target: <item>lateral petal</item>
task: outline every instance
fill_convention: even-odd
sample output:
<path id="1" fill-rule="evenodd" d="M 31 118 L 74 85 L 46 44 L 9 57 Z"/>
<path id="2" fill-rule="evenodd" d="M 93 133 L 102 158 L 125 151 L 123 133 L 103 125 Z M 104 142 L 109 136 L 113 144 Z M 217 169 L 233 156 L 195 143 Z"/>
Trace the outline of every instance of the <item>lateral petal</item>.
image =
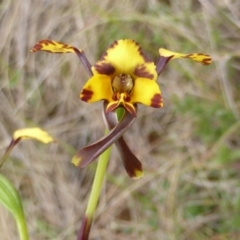
<path id="1" fill-rule="evenodd" d="M 212 61 L 211 56 L 207 54 L 201 53 L 184 54 L 170 51 L 166 49 L 162 48 L 160 48 L 159 51 L 160 56 L 167 57 L 173 57 L 170 59 L 181 58 L 187 58 L 192 59 L 192 60 L 203 64 L 204 65 L 209 65 Z"/>
<path id="2" fill-rule="evenodd" d="M 46 40 L 42 40 L 35 44 L 35 45 L 31 50 L 31 52 L 44 51 L 52 53 L 76 53 L 78 57 L 89 74 L 91 76 L 93 75 L 92 71 L 92 67 L 85 54 L 84 51 L 73 46 L 63 43 L 52 40 L 44 39 Z"/>
<path id="3" fill-rule="evenodd" d="M 35 44 L 35 45 L 31 50 L 31 52 L 44 51 L 50 52 L 53 53 L 71 53 L 76 51 L 82 51 L 70 45 L 69 45 L 59 42 L 52 40 L 44 39 L 46 40 L 42 40 Z"/>
<path id="4" fill-rule="evenodd" d="M 86 102 L 95 102 L 101 100 L 105 100 L 112 101 L 112 96 L 113 94 L 111 84 L 111 79 L 109 76 L 98 74 L 97 74 L 88 80 L 88 81 L 83 88 L 83 89 L 80 94 L 80 99 Z"/>
<path id="5" fill-rule="evenodd" d="M 164 106 L 163 105 L 161 93 L 159 86 L 155 81 L 150 80 L 146 78 L 137 78 L 135 82 L 135 84 L 131 94 L 131 102 L 134 103 L 139 103 L 156 108 L 160 108 Z"/>

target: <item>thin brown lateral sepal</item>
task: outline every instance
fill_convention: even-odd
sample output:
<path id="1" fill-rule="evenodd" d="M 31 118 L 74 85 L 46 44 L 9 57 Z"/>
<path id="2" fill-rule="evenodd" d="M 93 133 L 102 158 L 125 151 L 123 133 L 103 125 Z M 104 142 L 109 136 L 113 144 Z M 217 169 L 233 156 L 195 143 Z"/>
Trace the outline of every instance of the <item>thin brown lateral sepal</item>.
<path id="1" fill-rule="evenodd" d="M 121 156 L 122 161 L 125 169 L 130 178 L 134 178 L 137 179 L 143 176 L 142 164 L 139 160 L 132 152 L 129 148 L 122 135 L 115 143 L 116 146 Z M 106 110 L 107 104 L 108 103 L 104 103 L 104 107 L 103 114 L 109 129 L 110 130 L 114 128 L 118 123 L 118 120 L 115 112 L 112 112 L 106 113 L 105 108 Z"/>
<path id="2" fill-rule="evenodd" d="M 121 137 L 128 129 L 131 125 L 132 125 L 136 118 L 130 113 L 126 110 L 125 114 L 121 120 L 116 126 L 116 127 L 111 130 L 108 134 L 98 141 L 78 151 L 76 155 L 73 157 L 72 162 L 75 165 L 81 168 L 85 167 L 99 156 L 109 147 Z"/>

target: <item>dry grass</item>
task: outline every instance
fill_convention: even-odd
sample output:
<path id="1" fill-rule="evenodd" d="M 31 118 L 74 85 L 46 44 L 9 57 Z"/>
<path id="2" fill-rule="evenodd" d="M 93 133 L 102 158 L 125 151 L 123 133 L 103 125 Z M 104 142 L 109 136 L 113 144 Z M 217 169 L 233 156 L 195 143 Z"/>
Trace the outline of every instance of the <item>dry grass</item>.
<path id="1" fill-rule="evenodd" d="M 19 1 L 1 0 L 0 5 L 0 90 L 0 156 L 10 141 L 12 132 L 20 127 L 40 126 L 49 131 L 60 143 L 47 146 L 29 141 L 23 142 L 12 152 L 11 159 L 3 166 L 2 173 L 10 179 L 19 190 L 23 199 L 31 240 L 52 240 L 75 239 L 85 209 L 96 164 L 82 170 L 76 168 L 69 162 L 76 150 L 97 139 L 103 135 L 104 125 L 101 116 L 101 103 L 89 105 L 79 100 L 78 95 L 87 78 L 84 70 L 74 55 L 53 55 L 45 53 L 30 54 L 30 50 L 36 41 L 47 38 L 62 41 L 84 49 L 92 64 L 114 39 L 125 38 L 132 38 L 138 41 L 148 55 L 156 60 L 158 48 L 162 46 L 177 51 L 184 52 L 201 51 L 213 55 L 214 62 L 211 66 L 205 67 L 186 60 L 171 62 L 159 80 L 164 98 L 165 107 L 159 110 L 141 107 L 137 121 L 126 135 L 129 144 L 143 163 L 145 171 L 145 177 L 137 181 L 129 179 L 123 169 L 118 154 L 114 149 L 108 170 L 108 174 L 91 234 L 91 239 L 97 240 L 108 239 L 120 240 L 124 239 L 199 240 L 210 240 L 240 239 L 240 187 L 239 183 L 240 143 L 240 100 L 239 96 L 240 86 L 239 78 L 240 70 L 240 1 L 220 1 L 216 0 L 182 1 L 163 0 L 115 1 L 71 0 L 45 1 L 29 0 Z M 15 223 L 7 211 L 0 205 L 0 240 L 17 239 Z"/>

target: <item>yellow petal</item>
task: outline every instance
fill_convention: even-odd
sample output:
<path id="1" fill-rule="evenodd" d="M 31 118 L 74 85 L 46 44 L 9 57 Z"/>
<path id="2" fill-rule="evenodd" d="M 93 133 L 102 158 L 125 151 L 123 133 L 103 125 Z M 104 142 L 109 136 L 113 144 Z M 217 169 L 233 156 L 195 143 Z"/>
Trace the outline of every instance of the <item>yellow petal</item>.
<path id="1" fill-rule="evenodd" d="M 103 53 L 102 59 L 98 62 L 96 64 L 93 68 L 93 72 L 103 74 L 109 75 L 128 74 L 134 77 L 139 76 L 139 73 L 143 74 L 150 76 L 150 78 L 155 80 L 157 77 L 156 68 L 153 62 L 147 61 L 142 52 L 142 50 L 138 44 L 134 40 L 128 39 L 120 40 L 114 42 L 108 49 L 104 55 Z"/>
<path id="2" fill-rule="evenodd" d="M 142 104 L 156 108 L 164 107 L 163 106 L 160 88 L 156 82 L 145 78 L 137 78 L 135 82 L 135 84 L 131 94 L 131 102 L 134 103 L 142 103 Z"/>
<path id="3" fill-rule="evenodd" d="M 35 139 L 42 142 L 46 144 L 54 141 L 54 140 L 47 132 L 42 130 L 43 129 L 37 128 L 26 128 L 24 129 L 20 129 L 14 132 L 13 137 L 14 140 L 21 139 Z"/>
<path id="4" fill-rule="evenodd" d="M 31 50 L 31 52 L 44 51 L 50 52 L 53 53 L 73 53 L 77 51 L 82 51 L 78 49 L 70 45 L 69 45 L 59 42 L 51 40 L 42 40 L 36 44 L 35 45 Z"/>
<path id="5" fill-rule="evenodd" d="M 212 61 L 210 55 L 205 54 L 201 53 L 184 54 L 170 51 L 166 49 L 162 48 L 160 48 L 159 51 L 160 56 L 167 57 L 173 56 L 172 57 L 171 59 L 180 58 L 187 58 L 191 59 L 195 61 L 203 64 L 206 65 L 210 64 Z"/>
<path id="6" fill-rule="evenodd" d="M 44 51 L 52 53 L 76 53 L 78 57 L 89 74 L 91 77 L 93 74 L 91 68 L 92 67 L 87 58 L 85 55 L 84 51 L 73 46 L 69 45 L 59 42 L 51 40 L 42 40 L 36 44 L 35 45 L 31 50 L 31 52 Z"/>
<path id="7" fill-rule="evenodd" d="M 39 128 L 24 128 L 26 129 L 22 129 L 16 130 L 13 134 L 13 138 L 10 144 L 6 150 L 4 155 L 3 156 L 0 160 L 0 169 L 2 166 L 9 156 L 9 155 L 14 147 L 15 146 L 19 143 L 20 140 L 27 139 L 35 139 L 42 142 L 46 144 L 51 142 L 55 141 L 48 133 Z"/>
<path id="8" fill-rule="evenodd" d="M 88 102 L 95 102 L 101 100 L 105 100 L 112 101 L 112 96 L 113 94 L 111 84 L 111 79 L 109 76 L 97 74 L 88 80 L 88 81 L 85 85 L 80 95 L 81 100 Z"/>

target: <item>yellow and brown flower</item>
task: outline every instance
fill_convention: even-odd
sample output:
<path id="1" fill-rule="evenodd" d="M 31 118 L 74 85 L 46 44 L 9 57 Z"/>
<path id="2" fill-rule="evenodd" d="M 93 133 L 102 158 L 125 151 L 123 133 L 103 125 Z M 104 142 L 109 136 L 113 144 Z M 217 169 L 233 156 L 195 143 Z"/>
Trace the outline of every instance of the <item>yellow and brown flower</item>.
<path id="1" fill-rule="evenodd" d="M 180 58 L 188 58 L 200 63 L 207 65 L 211 63 L 211 56 L 200 53 L 184 54 L 173 52 L 163 48 L 159 48 L 159 58 L 156 64 L 152 61 L 148 61 L 144 55 L 141 48 L 134 40 L 128 39 L 115 41 L 102 56 L 100 60 L 93 66 L 88 61 L 83 51 L 73 46 L 50 40 L 42 40 L 33 47 L 32 52 L 40 51 L 45 51 L 55 53 L 76 53 L 79 58 L 91 77 L 84 86 L 80 94 L 81 100 L 91 103 L 102 100 L 104 101 L 104 116 L 110 131 L 108 135 L 96 142 L 80 150 L 74 157 L 72 162 L 79 167 L 84 167 L 94 160 L 111 145 L 115 143 L 120 151 L 124 166 L 129 176 L 133 178 L 138 178 L 143 175 L 141 163 L 131 151 L 128 147 L 122 136 L 135 120 L 137 113 L 137 104 L 142 104 L 156 108 L 163 108 L 163 103 L 160 88 L 156 81 L 166 65 L 171 59 Z M 118 122 L 116 118 L 115 110 L 122 106 L 125 110 L 125 114 L 122 119 Z"/>
<path id="2" fill-rule="evenodd" d="M 156 83 L 157 75 L 156 67 L 154 63 L 146 60 L 139 45 L 135 41 L 128 39 L 124 40 L 119 40 L 114 42 L 103 55 L 100 61 L 99 61 L 92 67 L 93 77 L 88 80 L 81 93 L 80 98 L 84 101 L 89 102 L 93 102 L 101 100 L 109 101 L 106 110 L 107 113 L 116 109 L 117 107 L 122 106 L 133 115 L 136 115 L 134 104 L 139 103 L 152 107 L 159 108 L 163 106 L 161 94 L 158 83 Z"/>

